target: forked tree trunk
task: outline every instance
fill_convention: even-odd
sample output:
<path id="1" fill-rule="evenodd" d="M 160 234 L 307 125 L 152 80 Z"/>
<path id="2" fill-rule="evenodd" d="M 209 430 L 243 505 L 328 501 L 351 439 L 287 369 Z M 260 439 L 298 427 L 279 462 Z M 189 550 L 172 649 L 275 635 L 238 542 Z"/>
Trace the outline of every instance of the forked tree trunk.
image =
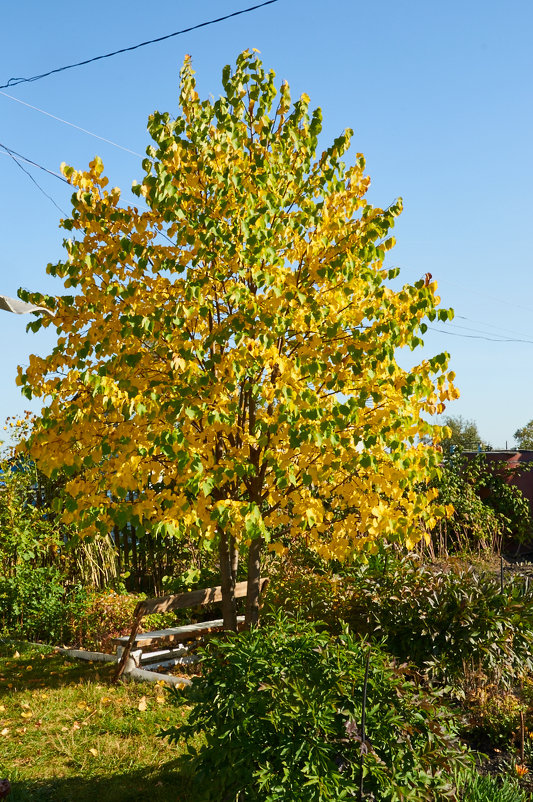
<path id="1" fill-rule="evenodd" d="M 219 530 L 219 556 L 221 580 L 222 602 L 222 606 L 224 629 L 237 632 L 237 618 L 235 594 L 235 586 L 238 563 L 238 552 L 233 538 L 229 538 L 226 532 Z"/>
<path id="2" fill-rule="evenodd" d="M 247 629 L 258 624 L 259 620 L 259 604 L 261 569 L 261 554 L 264 542 L 262 537 L 257 537 L 252 540 L 249 548 L 248 565 L 248 580 L 245 624 Z"/>

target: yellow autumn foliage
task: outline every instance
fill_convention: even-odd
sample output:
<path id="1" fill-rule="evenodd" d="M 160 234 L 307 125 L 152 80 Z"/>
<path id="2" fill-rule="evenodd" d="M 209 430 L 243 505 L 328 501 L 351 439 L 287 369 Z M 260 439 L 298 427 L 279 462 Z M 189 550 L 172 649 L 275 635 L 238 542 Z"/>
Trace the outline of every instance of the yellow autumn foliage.
<path id="1" fill-rule="evenodd" d="M 427 321 L 451 314 L 437 308 L 436 282 L 392 285 L 397 271 L 384 266 L 401 201 L 381 210 L 365 199 L 369 183 L 361 153 L 345 166 L 352 133 L 347 130 L 322 152 L 317 151 L 321 125 L 321 110 L 309 111 L 309 98 L 303 94 L 292 106 L 287 83 L 277 92 L 274 73 L 265 71 L 257 54 L 246 51 L 223 74 L 224 96 L 215 101 L 198 98 L 190 58 L 182 66 L 179 116 L 154 112 L 148 126 L 153 142 L 143 163 L 144 179 L 132 189 L 142 200 L 137 208 L 120 204 L 120 190 L 109 189 L 98 157 L 83 172 L 63 165 L 63 172 L 74 188 L 72 216 L 61 224 L 72 236 L 65 242 L 67 258 L 47 271 L 63 281 L 68 294 L 53 297 L 21 292 L 24 298 L 54 311 L 30 326 L 57 326 L 57 346 L 47 358 L 33 357 L 17 379 L 26 394 L 46 401 L 30 440 L 31 454 L 46 473 L 66 470 L 68 476 L 66 517 L 92 533 L 130 522 L 140 530 L 215 539 L 223 532 L 237 544 L 261 537 L 281 554 L 285 544 L 302 537 L 323 556 L 343 559 L 386 538 L 412 545 L 422 536 L 424 525 L 444 514 L 427 488 L 437 469 L 440 454 L 427 442 L 438 440 L 438 430 L 426 421 L 456 395 L 445 354 L 424 360 L 407 372 L 397 364 L 398 350 L 420 346 Z"/>

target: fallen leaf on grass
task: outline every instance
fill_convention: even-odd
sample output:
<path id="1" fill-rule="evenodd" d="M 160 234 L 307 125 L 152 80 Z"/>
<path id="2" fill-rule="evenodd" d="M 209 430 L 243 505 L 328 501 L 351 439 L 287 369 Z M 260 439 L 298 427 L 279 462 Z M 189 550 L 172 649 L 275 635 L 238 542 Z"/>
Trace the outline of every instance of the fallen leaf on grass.
<path id="1" fill-rule="evenodd" d="M 13 655 L 13 659 L 21 658 L 20 657 L 20 653 L 18 651 L 14 651 L 16 652 Z"/>
<path id="2" fill-rule="evenodd" d="M 4 705 L 0 705 L 0 713 L 3 712 L 5 712 L 5 707 Z"/>
<path id="3" fill-rule="evenodd" d="M 5 736 L 6 736 L 9 734 L 10 730 L 6 727 L 5 727 L 0 731 L 0 735 Z"/>
<path id="4" fill-rule="evenodd" d="M 147 705 L 146 696 L 142 696 L 138 704 L 138 709 L 141 713 L 147 710 Z"/>
<path id="5" fill-rule="evenodd" d="M 98 751 L 94 748 L 90 748 L 89 751 L 94 757 L 98 756 Z"/>
<path id="6" fill-rule="evenodd" d="M 21 716 L 26 719 L 31 718 L 33 715 L 34 714 L 30 711 L 26 711 L 21 713 Z"/>

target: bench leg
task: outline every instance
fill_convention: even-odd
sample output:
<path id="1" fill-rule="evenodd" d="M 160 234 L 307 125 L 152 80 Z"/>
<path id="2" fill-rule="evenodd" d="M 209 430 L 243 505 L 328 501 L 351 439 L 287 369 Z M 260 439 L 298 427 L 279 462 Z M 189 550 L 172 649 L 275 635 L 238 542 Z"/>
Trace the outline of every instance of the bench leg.
<path id="1" fill-rule="evenodd" d="M 135 642 L 135 640 L 144 612 L 142 608 L 142 601 L 137 607 L 134 616 L 134 621 L 128 642 L 121 652 L 114 678 L 114 681 L 117 682 L 124 670 L 129 660 L 130 653 Z"/>

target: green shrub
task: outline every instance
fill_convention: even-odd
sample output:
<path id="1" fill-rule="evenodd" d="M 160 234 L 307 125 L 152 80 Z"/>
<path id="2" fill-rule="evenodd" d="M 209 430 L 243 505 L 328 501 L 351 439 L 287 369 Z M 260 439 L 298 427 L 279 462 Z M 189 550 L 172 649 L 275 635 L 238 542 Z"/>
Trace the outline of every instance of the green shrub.
<path id="1" fill-rule="evenodd" d="M 85 605 L 87 594 L 81 586 L 76 585 L 65 588 L 64 578 L 59 570 L 53 566 L 32 567 L 26 564 L 17 567 L 17 571 L 12 576 L 0 577 L 0 631 L 11 636 L 57 643 L 70 639 L 72 623 L 79 617 Z"/>
<path id="2" fill-rule="evenodd" d="M 501 548 L 502 542 L 509 535 L 522 542 L 531 538 L 533 524 L 530 504 L 518 487 L 512 483 L 514 478 L 524 470 L 524 465 L 511 468 L 503 461 L 487 461 L 483 453 L 473 457 L 467 457 L 459 452 L 449 456 L 444 456 L 440 477 L 436 483 L 441 504 L 453 506 L 454 511 L 450 518 L 441 520 L 432 534 L 432 547 L 443 557 L 450 551 L 497 551 Z"/>
<path id="3" fill-rule="evenodd" d="M 80 611 L 77 618 L 70 623 L 71 643 L 90 650 L 95 649 L 106 652 L 114 652 L 116 647 L 112 643 L 112 638 L 129 634 L 132 625 L 135 607 L 139 601 L 145 598 L 145 594 L 120 594 L 110 590 L 91 592 L 87 594 L 86 603 Z M 175 613 L 149 615 L 143 618 L 141 631 L 146 631 L 160 629 L 177 624 Z"/>
<path id="4" fill-rule="evenodd" d="M 533 667 L 533 598 L 531 592 L 525 593 L 522 579 L 509 580 L 502 595 L 498 577 L 469 568 L 442 570 L 421 563 L 412 556 L 399 558 L 391 555 L 386 559 L 373 560 L 371 564 L 345 567 L 343 575 L 333 575 L 290 563 L 274 565 L 265 605 L 267 621 L 279 609 L 307 620 L 323 620 L 332 634 L 340 631 L 341 621 L 345 621 L 356 634 L 385 642 L 387 650 L 402 661 L 411 661 L 431 676 L 453 681 L 461 678 L 465 671 L 482 671 L 489 677 L 500 677 L 509 684 Z"/>
<path id="5" fill-rule="evenodd" d="M 337 634 L 341 631 L 342 619 L 346 612 L 345 600 L 346 584 L 339 578 L 333 577 L 331 573 L 321 572 L 299 561 L 285 560 L 273 562 L 269 572 L 269 582 L 262 612 L 262 620 L 266 622 L 276 619 L 277 611 L 281 610 L 293 617 L 307 620 L 324 622 L 330 632 Z"/>
<path id="6" fill-rule="evenodd" d="M 53 644 L 67 644 L 71 646 L 113 652 L 115 648 L 111 642 L 112 638 L 129 633 L 132 624 L 134 609 L 144 595 L 118 594 L 111 590 L 96 591 L 67 583 L 59 570 L 53 566 L 37 568 L 21 566 L 14 577 L 0 578 L 0 635 L 47 642 Z M 163 628 L 175 624 L 175 615 L 171 613 L 148 616 L 143 619 L 144 630 Z"/>
<path id="7" fill-rule="evenodd" d="M 533 608 L 531 593 L 525 596 L 522 581 L 510 582 L 502 595 L 497 577 L 470 569 L 439 571 L 406 558 L 392 563 L 384 573 L 360 569 L 350 578 L 342 616 L 355 631 L 385 639 L 387 650 L 402 660 L 410 660 L 433 676 L 454 680 L 463 677 L 465 670 L 482 670 L 488 675 L 496 675 L 509 683 L 533 667 Z"/>
<path id="8" fill-rule="evenodd" d="M 380 800 L 443 800 L 453 795 L 453 786 L 446 779 L 455 768 L 469 762 L 453 740 L 449 713 L 410 679 L 405 666 L 395 667 L 378 647 L 370 647 L 344 630 L 338 639 L 318 630 L 316 625 L 279 618 L 273 626 L 236 635 L 228 640 L 213 643 L 205 654 L 202 674 L 187 691 L 170 690 L 174 702 L 193 706 L 186 724 L 162 732 L 173 741 L 187 740 L 200 800 L 253 800 L 257 802 L 321 802 L 358 797 L 362 765 L 364 792 Z M 367 655 L 369 659 L 365 738 L 362 731 L 363 690 Z M 202 733 L 206 740 L 198 750 L 190 742 Z"/>

